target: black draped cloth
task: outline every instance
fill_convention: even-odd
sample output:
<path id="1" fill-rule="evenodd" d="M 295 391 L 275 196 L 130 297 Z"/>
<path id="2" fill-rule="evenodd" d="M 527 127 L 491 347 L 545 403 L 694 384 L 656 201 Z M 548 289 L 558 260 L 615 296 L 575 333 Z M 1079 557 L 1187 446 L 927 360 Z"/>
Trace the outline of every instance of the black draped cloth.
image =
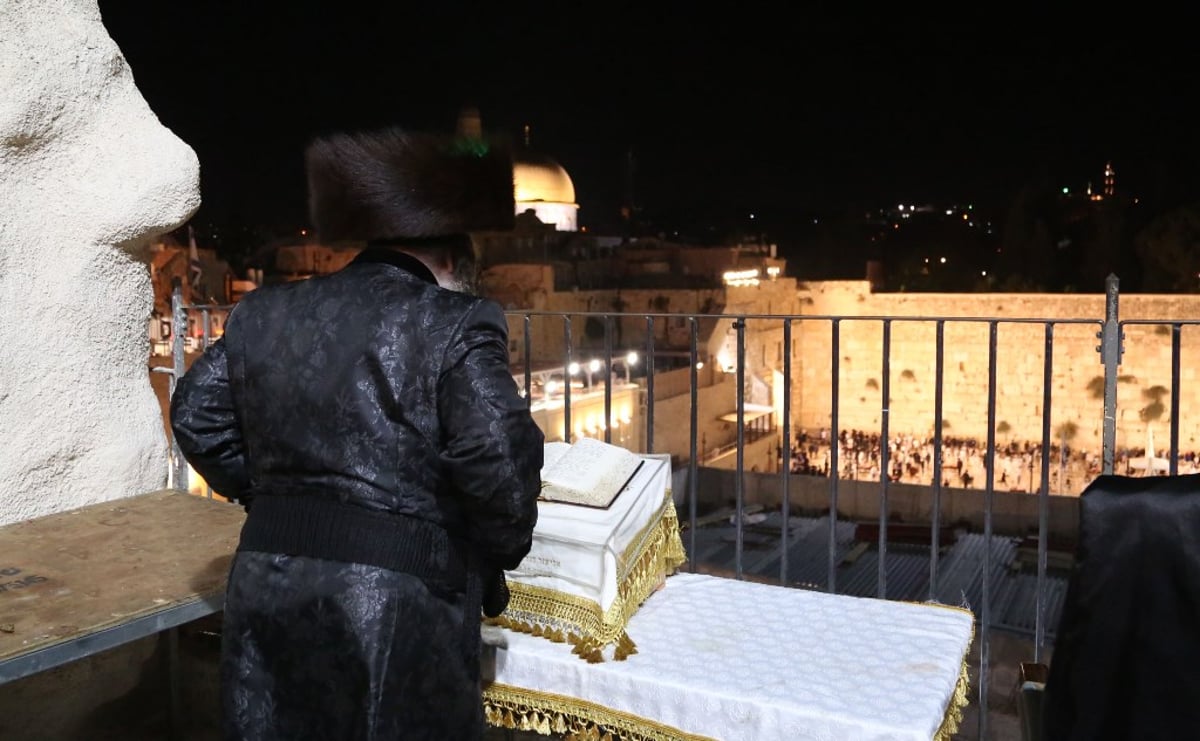
<path id="1" fill-rule="evenodd" d="M 1200 474 L 1167 477 L 1099 476 L 1081 495 L 1080 541 L 1055 642 L 1044 697 L 1044 738 L 1051 741 L 1126 739 L 1171 741 L 1200 738 Z"/>

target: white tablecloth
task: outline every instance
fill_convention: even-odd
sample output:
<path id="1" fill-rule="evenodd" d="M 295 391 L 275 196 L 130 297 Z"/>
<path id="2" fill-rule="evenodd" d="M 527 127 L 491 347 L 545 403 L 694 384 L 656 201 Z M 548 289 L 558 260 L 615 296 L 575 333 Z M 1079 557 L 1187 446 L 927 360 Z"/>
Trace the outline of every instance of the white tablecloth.
<path id="1" fill-rule="evenodd" d="M 673 573 L 685 560 L 670 488 L 670 457 L 665 455 L 644 455 L 644 463 L 610 507 L 603 509 L 541 501 L 531 550 L 516 570 L 506 572 L 511 596 L 507 611 L 494 623 L 538 633 L 571 643 L 592 659 L 620 657 L 633 648 L 637 637 L 625 634 L 628 620 L 665 574 Z"/>
<path id="2" fill-rule="evenodd" d="M 629 632 L 637 637 L 638 652 L 624 661 L 588 664 L 571 655 L 569 647 L 511 631 L 496 629 L 493 680 L 485 683 L 485 705 L 492 725 L 558 732 L 598 727 L 631 739 L 818 740 L 949 739 L 967 699 L 965 660 L 973 635 L 973 614 L 960 608 L 843 596 L 695 574 L 679 574 L 668 578 L 663 589 L 649 597 L 629 622 Z"/>

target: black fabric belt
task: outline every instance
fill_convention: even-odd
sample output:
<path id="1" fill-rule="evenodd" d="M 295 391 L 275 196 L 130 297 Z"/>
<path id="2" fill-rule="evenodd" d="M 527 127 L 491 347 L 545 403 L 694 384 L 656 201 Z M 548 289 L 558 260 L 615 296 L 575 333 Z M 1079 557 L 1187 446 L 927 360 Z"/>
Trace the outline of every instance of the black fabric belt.
<path id="1" fill-rule="evenodd" d="M 442 527 L 420 519 L 399 514 L 378 512 L 316 494 L 254 495 L 242 530 L 238 550 L 278 553 L 369 565 L 414 575 L 434 589 L 463 592 L 465 599 L 462 629 L 462 650 L 469 666 L 478 667 L 480 644 L 480 614 L 485 586 L 482 579 L 482 563 L 474 550 L 456 542 Z M 498 574 L 499 588 L 504 589 L 503 572 Z"/>
<path id="2" fill-rule="evenodd" d="M 467 590 L 468 554 L 465 548 L 460 548 L 441 526 L 413 517 L 374 511 L 316 494 L 260 495 L 254 497 L 241 533 L 239 550 L 287 554 L 369 565 L 414 575 L 432 587 L 460 591 Z"/>

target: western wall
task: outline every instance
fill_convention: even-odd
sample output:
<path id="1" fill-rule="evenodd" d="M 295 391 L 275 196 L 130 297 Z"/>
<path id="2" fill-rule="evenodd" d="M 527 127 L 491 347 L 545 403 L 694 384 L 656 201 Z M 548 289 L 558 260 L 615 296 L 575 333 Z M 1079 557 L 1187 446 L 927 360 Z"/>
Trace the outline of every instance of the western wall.
<path id="1" fill-rule="evenodd" d="M 883 317 L 890 317 L 888 426 L 890 434 L 932 435 L 935 404 L 937 322 L 917 317 L 944 318 L 942 435 L 987 439 L 991 333 L 995 331 L 995 414 L 997 444 L 1042 440 L 1047 320 L 1054 320 L 1050 393 L 1050 431 L 1055 441 L 1066 430 L 1071 447 L 1097 452 L 1101 447 L 1103 419 L 1102 379 L 1105 371 L 1097 348 L 1105 310 L 1105 294 L 970 294 L 872 293 L 866 280 L 801 283 L 801 307 L 806 319 L 793 322 L 793 417 L 797 425 L 813 429 L 828 426 L 832 404 L 832 317 L 843 317 L 839 322 L 839 428 L 879 431 L 883 404 Z M 1145 448 L 1148 426 L 1153 428 L 1156 453 L 1163 454 L 1169 446 L 1172 332 L 1169 325 L 1126 325 L 1124 351 L 1117 377 L 1117 448 Z M 1200 388 L 1193 382 L 1200 357 L 1197 326 L 1181 326 L 1179 452 L 1194 450 L 1200 437 L 1200 420 L 1186 414 L 1200 403 Z M 1200 295 L 1124 295 L 1119 297 L 1119 319 L 1184 321 L 1200 315 Z"/>
<path id="2" fill-rule="evenodd" d="M 722 365 L 732 365 L 736 350 L 733 318 L 745 314 L 746 402 L 783 407 L 783 320 L 774 316 L 792 316 L 791 419 L 795 428 L 819 429 L 830 425 L 832 402 L 832 331 L 835 318 L 838 326 L 838 420 L 841 430 L 879 431 L 885 407 L 890 435 L 932 436 L 935 417 L 938 318 L 943 319 L 942 436 L 987 440 L 991 334 L 995 332 L 995 428 L 997 445 L 1042 441 L 1045 407 L 1050 409 L 1048 425 L 1053 443 L 1066 439 L 1075 450 L 1100 453 L 1103 429 L 1103 367 L 1097 347 L 1105 313 L 1105 294 L 995 294 L 874 293 L 867 281 L 804 282 L 786 278 L 757 285 L 698 290 L 551 291 L 544 266 L 532 266 L 542 272 L 521 277 L 540 288 L 541 300 L 531 305 L 521 296 L 508 297 L 508 309 L 524 305 L 540 313 L 627 312 L 613 324 L 614 352 L 645 345 L 646 320 L 639 312 L 683 315 L 655 318 L 656 347 L 686 352 L 690 333 L 689 314 L 722 313 L 728 320 L 700 319 L 699 358 Z M 1170 440 L 1172 321 L 1183 322 L 1200 315 L 1200 296 L 1129 294 L 1119 297 L 1119 320 L 1162 320 L 1168 324 L 1132 324 L 1124 326 L 1124 353 L 1117 373 L 1117 449 L 1140 450 L 1153 434 L 1155 452 L 1164 455 Z M 1200 400 L 1200 390 L 1193 381 L 1200 356 L 1196 326 L 1180 326 L 1179 431 L 1181 455 L 1198 448 L 1200 422 L 1186 415 Z M 534 317 L 529 326 L 535 365 L 563 362 L 564 327 L 561 317 Z M 599 337 L 588 338 L 588 322 L 579 316 L 571 323 L 577 358 L 597 353 Z M 525 324 L 516 313 L 510 315 L 511 347 L 514 363 L 523 360 Z M 883 341 L 885 318 L 889 323 L 888 404 L 884 403 Z M 1048 404 L 1045 359 L 1048 342 L 1052 344 Z M 717 440 L 731 431 L 714 427 L 710 439 Z M 666 389 L 657 388 L 656 403 L 667 402 Z M 733 391 L 720 405 L 732 409 Z M 713 427 L 713 422 L 702 415 L 701 426 Z"/>

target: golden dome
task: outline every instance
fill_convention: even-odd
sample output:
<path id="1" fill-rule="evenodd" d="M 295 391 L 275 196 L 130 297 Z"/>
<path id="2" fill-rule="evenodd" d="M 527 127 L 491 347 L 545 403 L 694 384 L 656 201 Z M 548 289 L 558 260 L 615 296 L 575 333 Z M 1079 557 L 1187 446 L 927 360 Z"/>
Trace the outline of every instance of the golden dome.
<path id="1" fill-rule="evenodd" d="M 542 202 L 575 204 L 575 194 L 573 182 L 563 167 L 549 157 L 527 151 L 523 151 L 515 155 L 513 170 L 514 174 L 515 202 L 522 203 Z"/>

